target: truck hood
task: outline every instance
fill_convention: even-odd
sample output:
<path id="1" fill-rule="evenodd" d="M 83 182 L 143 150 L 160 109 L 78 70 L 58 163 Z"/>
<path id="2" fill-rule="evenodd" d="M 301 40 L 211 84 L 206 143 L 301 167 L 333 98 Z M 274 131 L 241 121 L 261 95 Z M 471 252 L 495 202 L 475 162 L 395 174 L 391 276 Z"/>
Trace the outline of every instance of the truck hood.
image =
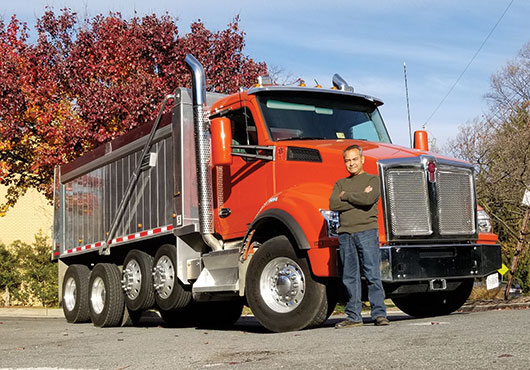
<path id="1" fill-rule="evenodd" d="M 365 159 L 364 169 L 367 173 L 378 174 L 378 160 L 417 157 L 421 155 L 428 155 L 438 158 L 456 161 L 455 159 L 433 153 L 387 143 L 378 143 L 356 140 L 294 140 L 286 142 L 277 142 L 277 182 L 278 186 L 276 190 L 281 191 L 294 187 L 299 187 L 304 183 L 318 183 L 323 185 L 328 189 L 325 193 L 328 198 L 333 184 L 339 179 L 349 176 L 344 165 L 342 153 L 350 145 L 357 144 L 362 148 Z M 314 156 L 312 160 L 303 157 L 295 159 L 287 159 L 285 153 L 289 153 L 289 148 L 304 148 L 318 150 L 320 157 L 316 161 Z"/>
<path id="2" fill-rule="evenodd" d="M 429 155 L 437 158 L 458 161 L 460 160 L 435 153 L 410 148 L 388 143 L 380 143 L 357 140 L 320 140 L 316 141 L 300 140 L 292 141 L 280 143 L 286 147 L 292 146 L 316 149 L 320 152 L 325 163 L 324 157 L 331 159 L 342 158 L 342 153 L 348 146 L 356 144 L 363 148 L 363 153 L 365 157 L 365 165 L 372 161 L 375 164 L 378 160 L 392 158 L 397 158 L 416 157 L 422 155 Z"/>

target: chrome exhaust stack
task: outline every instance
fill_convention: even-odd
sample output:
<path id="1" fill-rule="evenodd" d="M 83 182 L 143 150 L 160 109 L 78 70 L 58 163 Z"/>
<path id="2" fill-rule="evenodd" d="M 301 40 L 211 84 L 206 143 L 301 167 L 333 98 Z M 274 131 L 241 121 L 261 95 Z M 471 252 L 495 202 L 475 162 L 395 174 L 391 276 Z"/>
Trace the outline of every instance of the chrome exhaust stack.
<path id="1" fill-rule="evenodd" d="M 198 191 L 199 203 L 199 220 L 200 232 L 204 242 L 214 250 L 222 250 L 223 246 L 221 241 L 214 237 L 213 206 L 211 171 L 209 167 L 211 143 L 209 130 L 207 126 L 209 119 L 205 116 L 206 94 L 206 82 L 204 70 L 199 61 L 193 55 L 189 54 L 185 58 L 186 64 L 192 75 L 192 89 L 193 109 L 195 140 Z"/>

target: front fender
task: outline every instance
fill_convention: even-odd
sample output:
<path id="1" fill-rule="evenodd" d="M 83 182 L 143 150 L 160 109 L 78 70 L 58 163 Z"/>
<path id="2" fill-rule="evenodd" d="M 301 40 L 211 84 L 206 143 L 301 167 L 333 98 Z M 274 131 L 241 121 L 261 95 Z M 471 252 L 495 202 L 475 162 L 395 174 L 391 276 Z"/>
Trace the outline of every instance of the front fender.
<path id="1" fill-rule="evenodd" d="M 331 193 L 332 187 L 328 185 L 317 183 L 309 183 L 290 188 L 276 194 L 266 201 L 257 214 L 249 229 L 249 233 L 256 229 L 263 221 L 272 218 L 282 223 L 289 231 L 294 238 L 299 249 L 307 251 L 313 273 L 317 276 L 337 276 L 337 270 L 336 249 L 338 245 L 337 238 L 328 238 L 325 221 L 319 210 L 329 208 L 329 197 Z"/>

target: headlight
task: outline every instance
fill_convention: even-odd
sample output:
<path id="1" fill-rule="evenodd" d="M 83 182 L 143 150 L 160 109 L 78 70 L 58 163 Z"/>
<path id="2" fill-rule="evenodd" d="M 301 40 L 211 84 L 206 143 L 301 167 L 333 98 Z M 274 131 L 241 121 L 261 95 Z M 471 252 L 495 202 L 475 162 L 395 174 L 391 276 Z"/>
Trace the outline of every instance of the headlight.
<path id="1" fill-rule="evenodd" d="M 491 220 L 487 213 L 483 210 L 478 210 L 477 212 L 477 216 L 478 226 L 479 232 L 485 233 L 489 233 L 492 231 L 492 227 Z"/>
<path id="2" fill-rule="evenodd" d="M 339 216 L 338 212 L 334 211 L 326 210 L 320 210 L 320 211 L 326 222 L 327 230 L 328 237 L 338 237 L 338 235 L 337 230 L 340 224 L 339 223 Z"/>

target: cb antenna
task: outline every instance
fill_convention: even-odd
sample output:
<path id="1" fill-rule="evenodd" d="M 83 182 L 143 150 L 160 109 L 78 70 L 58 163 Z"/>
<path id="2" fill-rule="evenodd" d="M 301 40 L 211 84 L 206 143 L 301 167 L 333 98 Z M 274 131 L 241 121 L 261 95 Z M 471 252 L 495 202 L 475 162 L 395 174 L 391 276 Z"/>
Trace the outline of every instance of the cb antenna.
<path id="1" fill-rule="evenodd" d="M 407 63 L 403 62 L 404 68 L 404 78 L 406 93 L 406 98 L 407 110 L 408 118 L 409 138 L 409 144 L 411 148 L 412 146 L 412 136 L 411 125 L 410 112 L 409 101 L 408 86 L 407 79 L 406 64 Z"/>

